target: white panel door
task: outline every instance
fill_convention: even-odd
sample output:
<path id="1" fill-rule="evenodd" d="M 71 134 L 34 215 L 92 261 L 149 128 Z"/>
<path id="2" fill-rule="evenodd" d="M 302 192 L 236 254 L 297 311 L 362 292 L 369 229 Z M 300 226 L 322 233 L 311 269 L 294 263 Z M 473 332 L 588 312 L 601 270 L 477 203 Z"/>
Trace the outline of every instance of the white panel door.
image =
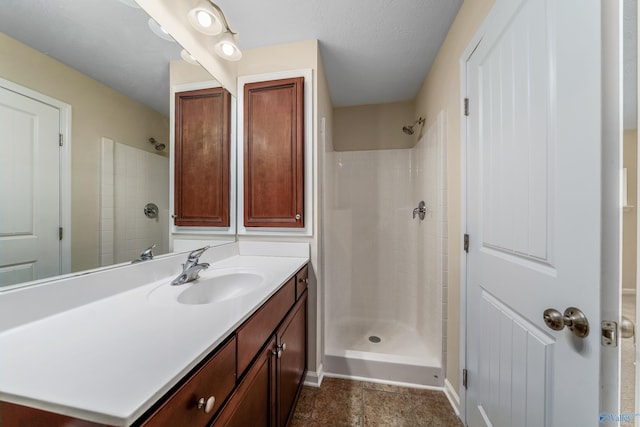
<path id="1" fill-rule="evenodd" d="M 600 278 L 601 254 L 601 126 L 600 0 L 498 0 L 488 19 L 484 36 L 467 62 L 467 84 L 470 108 L 467 126 L 467 231 L 471 238 L 467 262 L 467 351 L 468 389 L 466 397 L 468 426 L 541 427 L 598 425 L 600 354 Z M 544 309 L 554 308 L 562 313 L 571 306 L 582 309 L 592 328 L 587 337 L 579 338 L 567 329 L 552 331 L 543 320 Z"/>
<path id="2" fill-rule="evenodd" d="M 59 232 L 60 220 L 59 189 L 59 153 L 60 113 L 58 109 L 0 86 L 0 287 L 60 274 L 60 251 Z"/>

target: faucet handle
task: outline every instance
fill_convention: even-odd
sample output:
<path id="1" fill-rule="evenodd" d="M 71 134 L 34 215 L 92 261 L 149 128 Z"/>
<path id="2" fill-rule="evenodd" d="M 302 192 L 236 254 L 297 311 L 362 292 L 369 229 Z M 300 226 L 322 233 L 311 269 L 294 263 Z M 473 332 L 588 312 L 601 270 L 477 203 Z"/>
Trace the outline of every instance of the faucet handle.
<path id="1" fill-rule="evenodd" d="M 207 246 L 197 249 L 189 253 L 188 258 L 189 261 L 197 261 L 199 258 L 205 251 L 211 247 L 212 246 L 208 245 Z"/>
<path id="2" fill-rule="evenodd" d="M 156 247 L 158 245 L 154 244 L 153 245 L 144 250 L 140 253 L 140 259 L 145 260 L 149 259 L 153 259 L 153 254 L 152 249 Z"/>

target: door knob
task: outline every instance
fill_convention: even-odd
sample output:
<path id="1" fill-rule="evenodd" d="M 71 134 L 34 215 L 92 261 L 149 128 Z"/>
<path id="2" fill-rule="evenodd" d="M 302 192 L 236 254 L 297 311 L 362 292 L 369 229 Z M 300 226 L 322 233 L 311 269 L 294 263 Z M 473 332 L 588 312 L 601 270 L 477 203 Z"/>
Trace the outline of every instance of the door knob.
<path id="1" fill-rule="evenodd" d="M 635 326 L 632 320 L 625 316 L 622 316 L 621 321 L 620 328 L 621 336 L 624 338 L 634 338 L 634 344 L 635 342 Z"/>
<path id="2" fill-rule="evenodd" d="M 550 329 L 558 331 L 562 330 L 565 326 L 578 337 L 583 338 L 589 335 L 589 324 L 587 318 L 581 310 L 575 307 L 568 307 L 563 314 L 552 308 L 546 309 L 543 314 L 543 318 L 545 323 Z"/>

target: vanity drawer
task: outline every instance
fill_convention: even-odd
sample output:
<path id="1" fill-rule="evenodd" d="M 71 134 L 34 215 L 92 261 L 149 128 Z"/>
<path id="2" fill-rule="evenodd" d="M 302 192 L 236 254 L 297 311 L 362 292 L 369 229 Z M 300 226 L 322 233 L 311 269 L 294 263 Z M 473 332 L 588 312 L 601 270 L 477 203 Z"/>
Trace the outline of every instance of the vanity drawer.
<path id="1" fill-rule="evenodd" d="M 236 341 L 234 337 L 221 349 L 217 352 L 176 391 L 172 395 L 167 401 L 141 425 L 145 427 L 156 426 L 206 426 L 224 402 L 234 388 L 236 381 Z M 204 403 L 213 396 L 215 400 L 209 412 L 205 412 L 205 407 L 197 408 L 200 400 Z"/>
<path id="2" fill-rule="evenodd" d="M 237 363 L 238 377 L 240 377 L 283 319 L 295 302 L 296 298 L 295 291 L 295 277 L 292 278 L 255 313 L 237 330 Z"/>
<path id="3" fill-rule="evenodd" d="M 306 265 L 301 269 L 300 269 L 296 275 L 296 300 L 300 298 L 303 293 L 307 288 L 308 284 L 308 265 Z"/>

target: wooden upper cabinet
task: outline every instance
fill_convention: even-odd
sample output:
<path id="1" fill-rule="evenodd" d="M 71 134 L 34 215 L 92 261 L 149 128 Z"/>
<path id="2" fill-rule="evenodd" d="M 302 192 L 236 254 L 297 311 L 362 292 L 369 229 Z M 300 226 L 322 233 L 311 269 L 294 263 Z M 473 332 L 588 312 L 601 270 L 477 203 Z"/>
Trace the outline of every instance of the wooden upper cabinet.
<path id="1" fill-rule="evenodd" d="M 174 197 L 175 213 L 175 226 L 203 226 L 226 227 L 230 226 L 230 157 L 231 97 L 228 91 L 222 88 L 207 89 L 176 93 L 175 104 L 175 193 Z"/>
<path id="2" fill-rule="evenodd" d="M 272 81 L 249 83 L 244 86 L 244 227 L 271 227 L 304 228 L 304 77 L 299 77 Z"/>

